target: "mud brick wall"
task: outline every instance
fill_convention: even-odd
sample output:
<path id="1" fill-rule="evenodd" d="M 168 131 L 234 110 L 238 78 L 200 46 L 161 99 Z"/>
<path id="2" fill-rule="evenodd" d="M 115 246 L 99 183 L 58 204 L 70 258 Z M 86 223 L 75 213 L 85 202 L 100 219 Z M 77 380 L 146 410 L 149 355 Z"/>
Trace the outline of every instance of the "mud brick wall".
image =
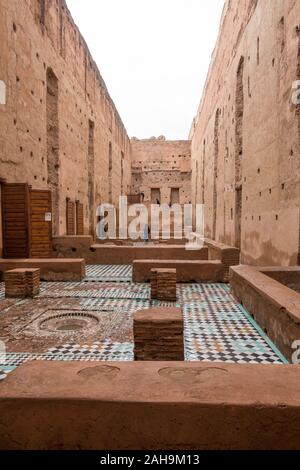
<path id="1" fill-rule="evenodd" d="M 300 192 L 300 107 L 292 104 L 293 82 L 300 79 L 300 37 L 299 32 L 300 2 L 292 0 L 232 0 L 225 2 L 219 33 L 201 102 L 190 132 L 192 160 L 192 181 L 193 203 L 205 203 L 205 227 L 206 237 L 241 249 L 241 262 L 260 266 L 275 265 L 290 266 L 298 263 L 300 226 L 299 221 Z"/>
<path id="2" fill-rule="evenodd" d="M 37 189 L 52 189 L 54 235 L 66 234 L 66 198 L 83 202 L 85 234 L 93 228 L 95 207 L 100 202 L 108 201 L 110 195 L 114 202 L 122 191 L 127 194 L 131 183 L 130 142 L 123 124 L 105 84 L 81 34 L 74 23 L 64 0 L 0 0 L 0 136 L 0 179 L 5 178 L 9 182 L 27 182 Z"/>
<path id="3" fill-rule="evenodd" d="M 191 150 L 189 141 L 168 141 L 162 136 L 162 137 L 139 140 L 135 138 L 131 139 L 132 159 L 132 179 L 131 194 L 144 194 L 144 201 L 146 204 L 155 203 L 157 198 L 163 203 L 169 204 L 171 202 L 183 204 L 187 204 L 191 202 Z"/>

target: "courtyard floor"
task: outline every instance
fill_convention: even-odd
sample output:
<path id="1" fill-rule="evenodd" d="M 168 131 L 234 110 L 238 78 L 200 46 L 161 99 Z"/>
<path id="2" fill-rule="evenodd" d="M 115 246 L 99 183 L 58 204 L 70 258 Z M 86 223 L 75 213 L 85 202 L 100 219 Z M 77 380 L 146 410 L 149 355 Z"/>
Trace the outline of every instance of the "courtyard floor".
<path id="1" fill-rule="evenodd" d="M 17 300 L 4 298 L 4 283 L 0 283 L 0 340 L 5 343 L 6 352 L 0 350 L 0 380 L 5 378 L 10 371 L 25 362 L 33 360 L 62 361 L 133 361 L 133 315 L 136 310 L 148 308 L 152 306 L 171 306 L 182 307 L 184 314 L 185 361 L 194 361 L 245 363 L 282 364 L 287 361 L 244 308 L 234 300 L 227 284 L 177 284 L 177 303 L 150 301 L 150 284 L 132 284 L 132 266 L 87 266 L 87 277 L 81 282 L 55 282 L 41 283 L 41 292 L 35 299 Z"/>

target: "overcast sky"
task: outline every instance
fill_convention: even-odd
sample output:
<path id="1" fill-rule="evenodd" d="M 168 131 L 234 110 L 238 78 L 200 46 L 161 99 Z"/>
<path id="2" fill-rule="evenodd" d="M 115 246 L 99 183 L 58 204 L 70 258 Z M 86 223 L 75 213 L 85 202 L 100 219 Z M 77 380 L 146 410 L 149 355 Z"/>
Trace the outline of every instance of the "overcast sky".
<path id="1" fill-rule="evenodd" d="M 186 139 L 199 104 L 211 57 L 216 41 L 224 0 L 67 0 L 68 6 L 89 47 L 121 116 L 130 137 L 147 138 L 153 136 L 165 135 L 169 139 Z"/>

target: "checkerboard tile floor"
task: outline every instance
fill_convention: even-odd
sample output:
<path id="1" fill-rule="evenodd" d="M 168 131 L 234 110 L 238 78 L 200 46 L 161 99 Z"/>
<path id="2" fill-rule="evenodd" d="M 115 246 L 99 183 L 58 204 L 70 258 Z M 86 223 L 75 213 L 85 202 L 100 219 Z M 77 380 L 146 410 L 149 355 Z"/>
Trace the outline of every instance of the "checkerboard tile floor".
<path id="1" fill-rule="evenodd" d="M 86 265 L 86 276 L 85 281 L 105 281 L 112 280 L 110 281 L 129 282 L 132 280 L 132 265 Z"/>
<path id="2" fill-rule="evenodd" d="M 4 299 L 5 297 L 5 287 L 4 282 L 0 282 L 0 300 Z"/>
<path id="3" fill-rule="evenodd" d="M 186 361 L 278 364 L 287 363 L 285 359 L 248 313 L 235 300 L 229 292 L 228 286 L 221 284 L 182 284 L 177 286 L 178 298 L 176 303 L 154 301 L 150 301 L 150 288 L 148 284 L 123 283 L 118 276 L 128 276 L 132 274 L 129 266 L 97 266 L 90 269 L 87 279 L 79 283 L 42 283 L 41 298 L 57 298 L 56 309 L 66 304 L 66 298 L 77 297 L 80 309 L 87 311 L 101 309 L 107 309 L 124 312 L 124 321 L 131 321 L 134 311 L 141 309 L 146 309 L 152 306 L 176 306 L 183 307 L 185 331 L 184 336 Z M 105 341 L 86 344 L 66 343 L 58 345 L 41 354 L 17 353 L 0 354 L 0 380 L 5 378 L 9 372 L 21 364 L 32 360 L 95 361 L 133 361 L 133 342 L 112 341 L 108 337 Z M 93 286 L 89 284 L 92 276 L 99 277 Z M 111 325 L 103 325 L 103 328 L 111 328 Z M 0 284 L 0 295 L 4 288 Z M 100 276 L 103 280 L 107 276 L 105 280 L 99 281 Z M 112 276 L 117 280 L 111 281 Z"/>

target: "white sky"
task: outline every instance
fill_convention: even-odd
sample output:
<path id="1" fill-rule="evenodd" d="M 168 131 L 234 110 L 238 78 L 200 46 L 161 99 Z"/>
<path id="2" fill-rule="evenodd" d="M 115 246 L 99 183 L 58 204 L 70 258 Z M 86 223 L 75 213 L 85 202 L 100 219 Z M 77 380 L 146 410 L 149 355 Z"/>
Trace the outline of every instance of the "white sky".
<path id="1" fill-rule="evenodd" d="M 84 37 L 104 79 L 130 137 L 147 138 L 153 136 L 165 135 L 167 139 L 187 139 L 191 125 L 199 104 L 211 57 L 216 41 L 224 0 L 67 0 L 68 6 L 76 23 Z"/>

